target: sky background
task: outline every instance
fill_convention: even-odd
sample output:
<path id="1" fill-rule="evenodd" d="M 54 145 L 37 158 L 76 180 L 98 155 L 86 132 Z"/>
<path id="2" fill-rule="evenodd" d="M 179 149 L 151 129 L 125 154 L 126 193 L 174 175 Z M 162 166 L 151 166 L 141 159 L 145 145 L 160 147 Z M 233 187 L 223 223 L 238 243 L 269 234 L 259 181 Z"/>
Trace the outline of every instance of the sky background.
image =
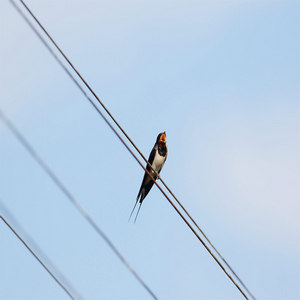
<path id="1" fill-rule="evenodd" d="M 169 155 L 161 175 L 214 244 L 258 299 L 300 299 L 300 224 L 299 220 L 300 140 L 300 38 L 300 1 L 276 0 L 139 1 L 34 0 L 26 2 L 147 158 L 159 132 L 166 131 Z M 136 224 L 127 222 L 143 177 L 143 171 L 57 63 L 8 1 L 1 0 L 0 5 L 0 108 L 21 132 L 160 299 L 242 299 L 241 295 L 155 186 L 145 200 Z M 0 121 L 0 199 L 24 228 L 85 299 L 152 299 L 147 293 L 14 137 L 4 124 Z M 70 299 L 2 222 L 0 226 L 0 299 Z"/>

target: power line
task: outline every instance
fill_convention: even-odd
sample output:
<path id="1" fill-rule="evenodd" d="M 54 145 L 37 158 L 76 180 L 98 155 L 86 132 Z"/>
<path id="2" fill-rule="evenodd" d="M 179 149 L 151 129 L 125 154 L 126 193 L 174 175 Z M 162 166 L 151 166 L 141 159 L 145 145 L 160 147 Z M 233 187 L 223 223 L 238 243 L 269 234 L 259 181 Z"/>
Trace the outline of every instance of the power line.
<path id="1" fill-rule="evenodd" d="M 42 255 L 47 262 L 47 265 L 51 265 L 51 268 L 56 271 L 54 272 L 57 274 L 59 273 L 60 276 L 63 280 L 73 291 L 73 295 L 72 294 L 69 290 L 50 270 L 46 265 L 31 248 L 9 223 L 0 213 L 0 218 L 15 235 L 23 244 L 34 257 L 42 266 L 48 273 L 56 282 L 68 295 L 71 299 L 75 300 L 76 299 L 83 299 L 75 289 L 75 288 L 71 286 L 71 285 L 62 274 L 47 257 L 43 253 Z M 5 215 L 9 215 L 9 219 L 13 221 L 13 222 L 19 229 L 19 231 L 21 231 L 23 236 L 26 236 L 26 239 L 31 242 L 30 243 L 31 245 L 34 244 L 34 248 L 41 254 L 42 252 L 40 248 L 33 241 L 25 231 L 24 229 L 21 229 L 21 227 L 12 216 L 5 207 Z M 0 205 L 3 210 L 4 206 L 5 205 L 3 205 L 0 200 Z M 73 296 L 74 294 L 78 295 L 77 296 Z"/>
<path id="2" fill-rule="evenodd" d="M 6 220 L 3 216 L 0 215 L 0 218 L 7 226 L 17 237 L 29 251 L 43 267 L 50 275 L 68 295 L 70 298 L 75 300 L 75 299 L 65 286 L 58 280 L 55 276 L 48 268 L 39 258 L 33 251 L 25 242 L 20 236 L 11 226 Z"/>
<path id="3" fill-rule="evenodd" d="M 245 294 L 229 274 L 207 246 L 179 211 L 150 174 L 144 167 L 138 159 L 120 136 L 105 117 L 87 94 L 72 75 L 68 69 L 62 63 L 54 52 L 38 32 L 19 8 L 15 4 L 13 0 L 10 0 L 11 2 L 18 11 L 43 43 L 55 58 L 67 73 L 85 96 L 118 137 L 127 149 L 134 157 L 141 166 L 150 176 L 154 182 L 164 195 L 173 207 L 186 223 L 212 256 L 226 274 L 236 286 L 246 299 L 247 297 Z M 93 94 L 115 123 L 121 130 L 127 138 L 148 164 L 151 166 L 149 163 L 125 132 L 122 128 L 113 117 L 104 105 L 82 77 L 65 55 L 60 49 L 38 20 L 22 0 L 19 0 L 51 40 L 59 51 L 65 58 L 81 79 Z M 171 193 L 177 202 L 179 202 L 177 198 Z M 180 204 L 181 208 L 183 206 Z M 200 227 L 197 225 L 198 229 Z"/>
<path id="4" fill-rule="evenodd" d="M 93 228 L 97 233 L 108 245 L 111 249 L 126 267 L 134 276 L 138 281 L 149 293 L 154 299 L 158 299 L 152 291 L 142 279 L 131 265 L 127 261 L 114 244 L 110 240 L 108 237 L 100 228 L 92 218 L 87 212 L 80 204 L 71 193 L 63 184 L 60 180 L 50 168 L 38 154 L 29 143 L 17 129 L 13 124 L 4 114 L 0 109 L 0 117 L 4 123 L 17 139 L 29 153 L 34 159 L 53 181 L 62 192 L 66 196 L 79 212 Z"/>
<path id="5" fill-rule="evenodd" d="M 65 59 L 81 80 L 88 89 L 93 95 L 109 116 L 125 136 L 127 139 L 140 155 L 160 180 L 165 187 L 186 214 L 194 224 L 204 237 L 217 254 L 230 270 L 245 289 L 254 300 L 256 299 L 253 294 L 249 290 L 242 280 L 239 277 L 233 269 L 223 257 L 220 253 L 208 238 L 204 232 L 181 203 L 157 172 L 153 169 L 151 165 L 143 154 L 128 135 L 126 132 L 109 111 L 101 100 L 86 81 L 64 53 L 44 27 L 35 16 L 29 8 L 24 2 L 23 0 L 19 0 L 34 19 L 39 26 L 51 41 L 56 48 L 61 54 Z"/>
<path id="6" fill-rule="evenodd" d="M 115 119 L 99 98 L 87 83 L 60 48 L 58 46 L 53 39 L 48 33 L 35 16 L 22 0 L 20 1 L 26 9 L 35 20 L 54 45 L 67 61 L 72 68 L 90 91 L 98 101 L 108 114 L 110 117 L 122 132 L 137 151 L 151 168 L 153 171 L 152 167 L 145 157 L 123 129 Z M 130 153 L 131 153 L 141 166 L 142 168 L 146 170 L 127 145 L 116 131 L 100 111 L 75 79 L 68 70 L 62 63 L 58 58 L 54 52 L 50 47 L 44 40 L 37 30 L 36 30 L 23 13 L 15 4 L 13 0 L 10 0 L 29 25 L 38 36 L 43 43 L 56 59 L 63 68 L 68 74 L 85 96 L 106 122 L 118 137 Z M 207 237 L 198 225 L 183 206 L 177 198 L 170 189 L 160 177 L 158 173 L 158 178 L 159 178 L 164 185 L 176 201 L 184 211 L 201 233 L 207 241 L 212 247 L 226 265 L 231 271 L 241 284 L 251 296 L 254 300 L 255 298 L 253 295 L 242 281 L 214 246 Z M 167 196 L 156 182 L 149 172 L 148 173 L 157 186 L 161 191 L 173 207 L 180 215 L 186 223 L 205 247 L 207 250 L 213 257 L 226 274 L 236 286 L 244 296 L 246 299 L 247 297 L 221 264 L 219 262 L 207 246 L 203 242 L 191 226 L 182 215 Z"/>

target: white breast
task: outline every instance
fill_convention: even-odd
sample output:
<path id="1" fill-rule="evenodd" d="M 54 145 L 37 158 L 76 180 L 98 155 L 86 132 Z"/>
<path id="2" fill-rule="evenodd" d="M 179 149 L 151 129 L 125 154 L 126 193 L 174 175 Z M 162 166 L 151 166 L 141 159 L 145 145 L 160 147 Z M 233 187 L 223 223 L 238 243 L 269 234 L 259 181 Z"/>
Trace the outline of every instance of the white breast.
<path id="1" fill-rule="evenodd" d="M 157 172 L 160 172 L 158 171 L 162 168 L 162 164 L 163 165 L 165 161 L 165 157 L 164 157 L 160 155 L 158 154 L 160 153 L 156 153 L 155 158 L 152 164 L 153 169 Z"/>

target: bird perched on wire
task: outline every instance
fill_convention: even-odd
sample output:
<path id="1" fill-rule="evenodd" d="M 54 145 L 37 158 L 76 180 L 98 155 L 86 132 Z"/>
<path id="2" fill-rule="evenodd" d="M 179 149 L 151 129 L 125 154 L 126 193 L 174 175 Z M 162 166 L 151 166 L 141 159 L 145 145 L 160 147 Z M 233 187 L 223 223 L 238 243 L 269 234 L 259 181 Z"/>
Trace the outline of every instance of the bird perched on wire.
<path id="1" fill-rule="evenodd" d="M 147 164 L 146 168 L 150 173 L 155 180 L 157 179 L 156 171 L 159 174 L 166 160 L 167 156 L 166 136 L 166 132 L 161 132 L 158 136 L 155 144 L 150 154 L 148 161 L 152 168 Z M 143 201 L 153 186 L 154 182 L 147 172 L 145 171 L 144 177 L 137 197 L 136 202 L 129 218 L 129 221 L 139 200 L 140 205 L 137 212 L 134 222 L 136 221 L 138 215 Z"/>

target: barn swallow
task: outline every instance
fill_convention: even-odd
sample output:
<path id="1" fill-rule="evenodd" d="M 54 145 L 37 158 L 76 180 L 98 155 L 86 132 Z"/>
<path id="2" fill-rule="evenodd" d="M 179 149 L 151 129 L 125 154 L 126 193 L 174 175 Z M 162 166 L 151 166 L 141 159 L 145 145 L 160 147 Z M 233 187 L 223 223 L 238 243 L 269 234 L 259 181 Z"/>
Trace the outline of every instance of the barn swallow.
<path id="1" fill-rule="evenodd" d="M 148 161 L 152 168 L 148 165 L 147 163 L 146 168 L 150 173 L 155 180 L 157 179 L 157 175 L 152 169 L 153 169 L 159 174 L 166 160 L 167 156 L 166 136 L 166 132 L 161 132 L 158 136 L 155 144 L 150 154 Z M 129 218 L 129 221 L 139 200 L 140 205 L 135 218 L 135 222 L 139 213 L 140 208 L 143 201 L 153 186 L 154 182 L 147 172 L 145 171 L 144 177 L 137 197 L 136 202 Z"/>

